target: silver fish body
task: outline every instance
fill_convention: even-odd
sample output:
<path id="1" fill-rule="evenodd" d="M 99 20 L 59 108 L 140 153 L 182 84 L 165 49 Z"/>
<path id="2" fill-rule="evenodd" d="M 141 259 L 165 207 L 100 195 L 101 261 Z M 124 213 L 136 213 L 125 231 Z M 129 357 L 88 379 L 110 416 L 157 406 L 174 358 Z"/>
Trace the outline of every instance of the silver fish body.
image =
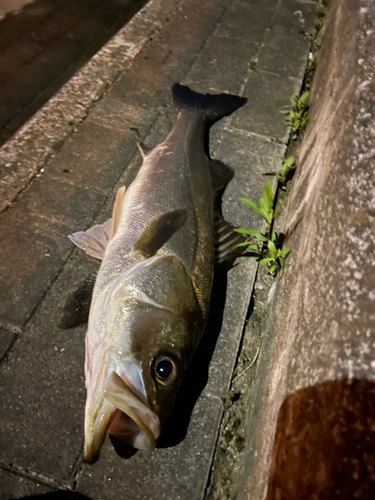
<path id="1" fill-rule="evenodd" d="M 85 461 L 96 462 L 106 433 L 126 447 L 150 450 L 154 448 L 162 426 L 169 414 L 184 373 L 204 330 L 208 310 L 214 271 L 214 204 L 218 183 L 210 161 L 204 150 L 204 135 L 208 124 L 235 110 L 247 101 L 242 98 L 228 95 L 214 96 L 198 94 L 183 86 L 175 85 L 173 89 L 175 103 L 180 109 L 178 119 L 165 141 L 144 157 L 142 167 L 131 185 L 120 193 L 115 205 L 111 231 L 94 289 L 86 339 L 86 380 L 87 396 L 85 422 Z"/>

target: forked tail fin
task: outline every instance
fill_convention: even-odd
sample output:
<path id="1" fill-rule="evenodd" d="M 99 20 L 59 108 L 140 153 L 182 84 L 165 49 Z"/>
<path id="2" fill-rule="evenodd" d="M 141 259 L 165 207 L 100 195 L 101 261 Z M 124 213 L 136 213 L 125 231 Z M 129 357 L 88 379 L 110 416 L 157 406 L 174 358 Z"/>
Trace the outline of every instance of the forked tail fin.
<path id="1" fill-rule="evenodd" d="M 184 109 L 195 110 L 205 115 L 207 121 L 214 122 L 232 113 L 242 106 L 247 102 L 246 98 L 229 94 L 203 94 L 196 92 L 185 86 L 184 86 L 177 83 L 172 86 L 172 94 L 174 103 L 178 109 L 182 110 Z"/>

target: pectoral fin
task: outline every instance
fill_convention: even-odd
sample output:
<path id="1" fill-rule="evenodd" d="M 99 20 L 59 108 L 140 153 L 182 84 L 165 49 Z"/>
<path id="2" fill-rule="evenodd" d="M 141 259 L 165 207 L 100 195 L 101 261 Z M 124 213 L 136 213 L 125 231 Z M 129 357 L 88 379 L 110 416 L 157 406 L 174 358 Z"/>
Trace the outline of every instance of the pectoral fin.
<path id="1" fill-rule="evenodd" d="M 80 231 L 68 236 L 69 239 L 78 247 L 83 250 L 89 255 L 100 260 L 103 260 L 105 250 L 109 240 L 111 240 L 115 234 L 119 224 L 122 212 L 126 188 L 124 186 L 118 189 L 113 209 L 113 217 L 102 224 L 95 225 L 86 231 Z"/>
<path id="2" fill-rule="evenodd" d="M 242 252 L 237 247 L 237 245 L 246 240 L 241 234 L 235 232 L 232 225 L 226 221 L 218 212 L 215 216 L 214 232 L 215 230 L 215 260 L 218 265 L 232 260 Z"/>
<path id="3" fill-rule="evenodd" d="M 146 227 L 137 241 L 134 246 L 134 250 L 138 250 L 148 256 L 152 256 L 182 227 L 186 220 L 187 215 L 185 209 L 176 209 L 169 212 L 154 217 Z"/>
<path id="4" fill-rule="evenodd" d="M 83 250 L 89 255 L 100 260 L 103 260 L 105 249 L 110 238 L 112 223 L 112 219 L 108 219 L 104 224 L 96 225 L 86 231 L 80 231 L 68 236 L 69 239 L 78 247 Z"/>

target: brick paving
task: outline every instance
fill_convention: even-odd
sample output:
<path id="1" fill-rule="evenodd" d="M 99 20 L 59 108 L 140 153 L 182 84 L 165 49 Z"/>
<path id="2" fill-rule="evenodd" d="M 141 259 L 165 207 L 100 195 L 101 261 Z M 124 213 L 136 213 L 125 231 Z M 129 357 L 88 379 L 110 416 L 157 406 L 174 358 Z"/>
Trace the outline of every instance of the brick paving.
<path id="1" fill-rule="evenodd" d="M 7 15 L 0 23 L 0 146 L 24 123 L 85 63 L 145 4 L 147 0 L 37 0 L 25 6 L 19 13 Z"/>
<path id="2" fill-rule="evenodd" d="M 0 226 L 3 242 L 0 248 L 0 359 L 2 415 L 0 427 L 0 500 L 8 500 L 19 496 L 65 489 L 95 500 L 127 498 L 145 500 L 199 500 L 204 498 L 223 408 L 220 397 L 228 391 L 249 306 L 256 269 L 255 261 L 243 257 L 228 274 L 225 298 L 218 288 L 210 322 L 212 331 L 203 341 L 179 399 L 180 414 L 171 427 L 170 447 L 162 448 L 149 455 L 141 452 L 128 461 L 121 460 L 106 442 L 100 461 L 93 466 L 82 465 L 84 389 L 83 361 L 85 326 L 63 332 L 56 327 L 66 297 L 89 274 L 98 268 L 98 263 L 73 248 L 65 235 L 103 221 L 110 215 L 116 187 L 132 182 L 141 163 L 136 143 L 140 140 L 153 146 L 164 139 L 175 118 L 170 93 L 171 84 L 178 81 L 191 84 L 198 91 L 238 92 L 250 100 L 240 111 L 214 125 L 211 136 L 212 154 L 232 166 L 237 173 L 224 194 L 223 213 L 228 220 L 239 226 L 256 226 L 260 221 L 237 200 L 241 196 L 258 199 L 264 183 L 262 172 L 278 169 L 280 155 L 284 155 L 289 133 L 278 110 L 288 102 L 290 94 L 299 92 L 309 49 L 294 11 L 302 11 L 307 28 L 313 22 L 316 4 L 308 0 L 180 0 L 170 15 L 160 17 L 160 26 L 130 65 L 90 110 L 87 116 L 44 167 L 43 173 L 35 178 L 0 218 Z"/>

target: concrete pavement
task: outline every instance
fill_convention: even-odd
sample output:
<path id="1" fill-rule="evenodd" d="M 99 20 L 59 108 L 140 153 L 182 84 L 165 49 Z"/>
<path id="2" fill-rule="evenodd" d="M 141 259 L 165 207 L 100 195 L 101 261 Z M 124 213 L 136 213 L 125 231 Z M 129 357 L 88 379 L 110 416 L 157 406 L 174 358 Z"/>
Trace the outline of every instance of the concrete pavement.
<path id="1" fill-rule="evenodd" d="M 223 213 L 233 224 L 249 227 L 259 226 L 259 219 L 237 200 L 241 196 L 259 200 L 264 182 L 262 173 L 278 168 L 280 155 L 284 154 L 289 134 L 278 109 L 287 104 L 291 93 L 299 93 L 310 46 L 301 32 L 301 22 L 294 12 L 302 11 L 305 30 L 313 23 L 317 3 L 307 0 L 200 0 L 166 1 L 162 8 L 153 0 L 133 19 L 134 23 L 144 23 L 143 37 L 130 57 L 114 71 L 110 62 L 99 67 L 106 83 L 96 88 L 92 99 L 73 109 L 64 89 L 54 98 L 62 111 L 53 123 L 56 131 L 51 144 L 52 129 L 47 122 L 52 115 L 49 103 L 0 152 L 0 157 L 12 162 L 24 175 L 12 182 L 13 197 L 0 219 L 3 242 L 0 249 L 0 286 L 1 392 L 2 410 L 0 448 L 1 481 L 0 496 L 2 500 L 43 492 L 70 490 L 95 500 L 112 498 L 193 500 L 204 499 L 223 410 L 221 398 L 229 388 L 248 312 L 257 266 L 253 259 L 241 258 L 235 268 L 217 282 L 211 325 L 193 364 L 179 400 L 180 413 L 171 424 L 171 436 L 154 454 L 139 453 L 128 461 L 121 460 L 106 442 L 100 461 L 94 466 L 82 465 L 84 386 L 83 367 L 85 326 L 62 332 L 56 324 L 66 297 L 91 272 L 97 269 L 98 263 L 73 248 L 66 235 L 108 219 L 117 185 L 129 185 L 142 162 L 135 143 L 140 140 L 153 146 L 166 136 L 175 117 L 169 87 L 176 81 L 191 84 L 196 90 L 239 93 L 248 97 L 248 104 L 234 115 L 216 124 L 211 133 L 211 154 L 233 167 L 236 173 L 223 198 Z M 72 112 L 74 124 L 65 126 L 64 106 Z M 75 77 L 92 81 L 89 69 Z M 31 167 L 22 171 L 23 161 Z"/>

